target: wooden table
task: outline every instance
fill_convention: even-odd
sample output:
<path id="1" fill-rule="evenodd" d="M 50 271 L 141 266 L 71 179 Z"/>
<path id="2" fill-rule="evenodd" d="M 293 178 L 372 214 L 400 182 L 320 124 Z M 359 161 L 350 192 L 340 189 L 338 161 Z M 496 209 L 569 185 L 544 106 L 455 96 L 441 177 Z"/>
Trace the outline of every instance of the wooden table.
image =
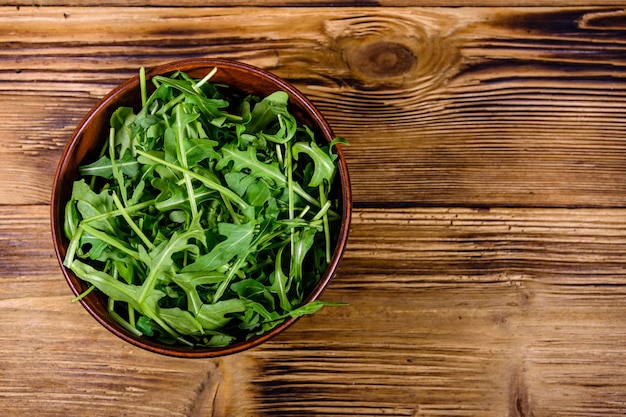
<path id="1" fill-rule="evenodd" d="M 259 1 L 254 8 L 241 1 L 104 0 L 98 8 L 87 0 L 49 1 L 16 0 L 0 6 L 0 411 L 3 416 L 306 416 L 352 415 L 520 417 L 618 416 L 626 414 L 626 13 L 616 1 L 516 1 L 507 9 L 487 0 L 426 1 L 388 0 L 376 2 L 320 1 L 311 7 L 297 0 Z M 348 302 L 349 307 L 329 308 L 304 318 L 271 342 L 250 351 L 217 359 L 187 360 L 160 356 L 127 345 L 96 323 L 72 297 L 53 252 L 49 223 L 49 203 L 53 175 L 63 147 L 83 114 L 112 87 L 135 74 L 137 69 L 189 57 L 218 57 L 239 60 L 265 68 L 295 84 L 324 112 L 336 133 L 352 142 L 345 150 L 353 186 L 354 212 L 349 244 L 338 273 L 323 295 L 324 300 Z"/>

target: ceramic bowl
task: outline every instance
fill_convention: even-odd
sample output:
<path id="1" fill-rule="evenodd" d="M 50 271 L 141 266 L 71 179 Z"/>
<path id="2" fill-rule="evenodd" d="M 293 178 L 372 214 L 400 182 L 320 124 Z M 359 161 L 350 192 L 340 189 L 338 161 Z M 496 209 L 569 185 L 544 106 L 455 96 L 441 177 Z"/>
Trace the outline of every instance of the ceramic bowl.
<path id="1" fill-rule="evenodd" d="M 110 115 L 120 106 L 133 106 L 137 111 L 141 102 L 138 74 L 116 87 L 92 108 L 80 122 L 67 144 L 61 157 L 54 180 L 51 204 L 51 215 L 52 235 L 56 254 L 67 282 L 73 293 L 78 296 L 88 288 L 88 284 L 75 276 L 68 268 L 63 267 L 63 261 L 69 243 L 63 232 L 64 207 L 71 196 L 73 182 L 79 178 L 78 166 L 96 159 L 107 137 Z M 243 93 L 265 96 L 279 89 L 288 93 L 290 110 L 298 120 L 312 128 L 320 142 L 329 143 L 335 136 L 323 116 L 305 96 L 290 84 L 269 72 L 240 62 L 210 59 L 195 59 L 174 62 L 146 70 L 146 78 L 150 86 L 150 78 L 156 75 L 169 75 L 177 71 L 182 71 L 195 78 L 200 79 L 213 69 L 219 69 L 210 82 L 227 84 Z M 95 320 L 118 337 L 140 348 L 165 355 L 190 358 L 204 358 L 233 354 L 256 346 L 283 332 L 298 319 L 291 318 L 264 334 L 223 348 L 191 348 L 161 344 L 143 337 L 137 337 L 123 328 L 109 315 L 105 296 L 94 290 L 79 301 Z M 338 146 L 338 173 L 335 186 L 339 194 L 341 223 L 331 260 L 322 278 L 305 300 L 307 302 L 317 299 L 328 284 L 335 272 L 347 242 L 351 211 L 351 198 L 350 185 L 344 155 Z"/>

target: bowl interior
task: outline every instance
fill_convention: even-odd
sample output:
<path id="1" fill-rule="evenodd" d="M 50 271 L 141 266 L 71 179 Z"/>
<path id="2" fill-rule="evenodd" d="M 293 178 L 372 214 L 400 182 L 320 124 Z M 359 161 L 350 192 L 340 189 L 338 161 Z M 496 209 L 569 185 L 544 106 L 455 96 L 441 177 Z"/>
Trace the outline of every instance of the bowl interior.
<path id="1" fill-rule="evenodd" d="M 52 235 L 57 257 L 61 265 L 69 242 L 63 235 L 63 222 L 65 205 L 71 196 L 73 182 L 79 178 L 78 168 L 81 164 L 95 160 L 107 135 L 111 115 L 119 106 L 133 106 L 137 112 L 140 106 L 139 76 L 135 76 L 114 89 L 95 105 L 79 124 L 66 146 L 57 169 L 53 185 L 51 208 Z M 147 85 L 151 86 L 150 78 L 156 75 L 169 75 L 177 71 L 182 71 L 195 78 L 202 78 L 214 68 L 219 69 L 210 82 L 223 83 L 243 93 L 264 96 L 278 90 L 288 92 L 290 110 L 296 118 L 311 128 L 320 142 L 330 142 L 334 137 L 332 130 L 310 101 L 292 86 L 279 78 L 258 68 L 238 62 L 220 60 L 198 59 L 177 62 L 160 66 L 146 72 Z M 209 357 L 234 353 L 258 345 L 279 333 L 297 320 L 290 319 L 263 335 L 222 348 L 189 348 L 163 345 L 144 338 L 138 338 L 125 330 L 109 316 L 104 297 L 95 291 L 81 299 L 82 306 L 103 326 L 124 340 L 144 349 L 171 356 L 190 357 Z M 326 271 L 305 302 L 315 300 L 324 289 L 336 269 L 346 244 L 350 220 L 351 202 L 350 186 L 343 153 L 338 146 L 337 151 L 339 158 L 335 189 L 339 200 L 342 219 L 331 260 Z M 89 286 L 62 265 L 63 273 L 74 294 L 79 295 Z"/>

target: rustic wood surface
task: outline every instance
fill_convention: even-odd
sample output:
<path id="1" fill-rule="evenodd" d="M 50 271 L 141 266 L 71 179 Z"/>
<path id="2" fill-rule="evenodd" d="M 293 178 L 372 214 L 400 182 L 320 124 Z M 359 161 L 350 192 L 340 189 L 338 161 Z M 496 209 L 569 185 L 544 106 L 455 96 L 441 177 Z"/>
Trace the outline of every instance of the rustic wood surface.
<path id="1" fill-rule="evenodd" d="M 0 415 L 5 416 L 305 416 L 353 415 L 518 417 L 615 416 L 626 415 L 626 13 L 615 1 L 518 1 L 506 9 L 493 1 L 429 1 L 409 8 L 410 1 L 342 2 L 260 1 L 255 8 L 238 2 L 178 1 L 158 1 L 105 1 L 95 8 L 92 1 L 77 0 L 65 2 L 9 1 L 0 6 Z M 217 359 L 182 360 L 141 351 L 112 336 L 75 303 L 54 257 L 49 222 L 49 204 L 53 173 L 63 148 L 76 124 L 100 97 L 140 68 L 188 57 L 221 57 L 258 65 L 292 82 L 318 105 L 337 134 L 352 142 L 345 152 L 353 184 L 354 216 L 348 247 L 336 277 L 324 294 L 324 299 L 349 303 L 348 307 L 325 309 L 300 321 L 269 343 L 246 352 Z"/>

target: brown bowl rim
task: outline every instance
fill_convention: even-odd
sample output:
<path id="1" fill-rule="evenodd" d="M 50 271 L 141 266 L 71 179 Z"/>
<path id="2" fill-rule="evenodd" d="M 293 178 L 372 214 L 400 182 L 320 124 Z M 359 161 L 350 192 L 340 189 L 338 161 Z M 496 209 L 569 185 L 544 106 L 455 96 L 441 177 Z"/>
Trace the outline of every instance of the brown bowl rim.
<path id="1" fill-rule="evenodd" d="M 74 151 L 84 130 L 98 112 L 115 100 L 118 95 L 139 86 L 139 74 L 123 82 L 111 90 L 92 107 L 76 127 L 64 149 L 56 170 L 53 182 L 50 211 L 52 235 L 55 253 L 65 279 L 76 297 L 83 291 L 79 286 L 79 279 L 67 268 L 62 265 L 67 247 L 67 240 L 63 234 L 63 214 L 65 201 L 61 201 L 61 191 L 63 174 L 67 167 L 68 158 Z M 178 346 L 167 346 L 150 340 L 136 337 L 101 316 L 93 306 L 90 298 L 94 293 L 79 300 L 81 304 L 93 318 L 109 331 L 128 343 L 145 350 L 168 356 L 187 358 L 209 358 L 229 355 L 255 347 L 269 340 L 293 325 L 299 318 L 290 317 L 273 329 L 259 336 L 224 347 L 216 348 L 186 348 Z M 233 60 L 205 58 L 195 58 L 166 63 L 146 70 L 146 80 L 150 80 L 153 76 L 161 74 L 170 74 L 176 71 L 188 71 L 201 69 L 228 68 L 250 72 L 275 84 L 280 89 L 289 93 L 291 103 L 295 99 L 323 134 L 325 140 L 329 142 L 335 138 L 334 133 L 323 116 L 310 100 L 290 83 L 267 71 L 252 65 Z M 350 181 L 344 154 L 341 146 L 337 144 L 336 149 L 341 202 L 341 223 L 331 260 L 325 272 L 318 283 L 303 303 L 318 299 L 334 275 L 345 250 L 351 221 L 352 201 Z"/>

